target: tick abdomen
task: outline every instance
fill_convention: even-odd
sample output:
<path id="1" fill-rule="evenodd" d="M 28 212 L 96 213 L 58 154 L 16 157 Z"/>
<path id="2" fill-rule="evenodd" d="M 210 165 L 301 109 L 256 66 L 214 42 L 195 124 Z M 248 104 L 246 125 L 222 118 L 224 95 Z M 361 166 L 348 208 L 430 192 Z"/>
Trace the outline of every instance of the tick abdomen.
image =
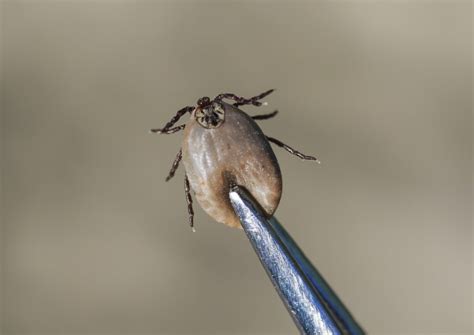
<path id="1" fill-rule="evenodd" d="M 204 128 L 192 116 L 186 125 L 182 149 L 184 166 L 192 189 L 195 193 L 195 197 L 205 212 L 217 221 L 232 227 L 240 227 L 240 223 L 232 208 L 228 195 L 230 188 L 233 184 L 245 187 L 270 217 L 273 214 L 280 201 L 282 189 L 282 181 L 280 169 L 274 153 L 264 134 L 252 118 L 238 108 L 226 103 L 222 103 L 225 110 L 225 120 L 219 127 L 211 129 Z"/>

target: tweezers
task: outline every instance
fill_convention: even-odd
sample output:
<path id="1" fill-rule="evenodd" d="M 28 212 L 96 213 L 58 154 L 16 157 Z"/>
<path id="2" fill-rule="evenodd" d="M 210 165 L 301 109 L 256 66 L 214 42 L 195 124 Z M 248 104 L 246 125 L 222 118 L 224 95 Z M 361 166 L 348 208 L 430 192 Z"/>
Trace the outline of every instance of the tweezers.
<path id="1" fill-rule="evenodd" d="M 364 334 L 363 329 L 358 324 L 344 305 L 317 270 L 311 263 L 281 224 L 273 217 L 269 219 L 261 207 L 243 187 L 233 186 L 229 194 L 230 200 L 235 211 L 250 242 L 281 299 L 301 334 Z"/>

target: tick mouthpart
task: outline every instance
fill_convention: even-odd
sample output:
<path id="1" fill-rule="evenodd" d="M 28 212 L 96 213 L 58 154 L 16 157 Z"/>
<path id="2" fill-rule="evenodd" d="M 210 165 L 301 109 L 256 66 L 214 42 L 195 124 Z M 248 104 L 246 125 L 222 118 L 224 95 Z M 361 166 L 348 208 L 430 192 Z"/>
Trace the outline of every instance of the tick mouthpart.
<path id="1" fill-rule="evenodd" d="M 203 97 L 199 99 L 198 98 L 197 104 L 199 107 L 204 108 L 211 104 L 210 98 L 208 97 Z"/>

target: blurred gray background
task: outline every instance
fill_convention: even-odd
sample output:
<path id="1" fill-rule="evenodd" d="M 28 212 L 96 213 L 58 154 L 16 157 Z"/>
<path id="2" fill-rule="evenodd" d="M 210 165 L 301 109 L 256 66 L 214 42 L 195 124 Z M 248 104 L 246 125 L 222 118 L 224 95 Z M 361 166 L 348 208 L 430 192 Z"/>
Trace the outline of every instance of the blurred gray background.
<path id="1" fill-rule="evenodd" d="M 181 135 L 150 135 L 147 129 L 164 125 L 180 107 L 195 103 L 198 97 L 229 91 L 249 97 L 273 87 L 278 90 L 267 99 L 270 106 L 242 108 L 251 114 L 281 110 L 276 119 L 260 122 L 263 130 L 306 153 L 319 155 L 322 165 L 301 161 L 276 147 L 284 178 L 284 193 L 277 215 L 368 332 L 373 334 L 472 333 L 472 83 L 471 1 L 341 2 L 199 1 L 2 1 L 2 199 L 2 317 L 4 334 L 288 334 L 297 332 L 242 232 L 215 223 L 196 205 L 196 234 L 189 230 L 183 188 L 183 168 L 169 184 L 164 181 L 180 144 Z"/>

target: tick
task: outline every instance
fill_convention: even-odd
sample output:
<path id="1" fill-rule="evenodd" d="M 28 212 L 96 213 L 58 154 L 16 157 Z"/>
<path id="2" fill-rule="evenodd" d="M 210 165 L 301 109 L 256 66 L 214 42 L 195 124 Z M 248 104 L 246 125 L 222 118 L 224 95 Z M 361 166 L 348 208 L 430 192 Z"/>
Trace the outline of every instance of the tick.
<path id="1" fill-rule="evenodd" d="M 270 218 L 279 204 L 282 192 L 282 179 L 279 164 L 271 147 L 270 142 L 282 148 L 301 159 L 319 162 L 316 157 L 303 154 L 280 141 L 263 133 L 255 120 L 264 120 L 274 117 L 278 111 L 267 114 L 250 116 L 237 107 L 247 105 L 260 106 L 264 104 L 260 100 L 272 93 L 272 89 L 251 98 L 240 97 L 230 93 L 219 94 L 212 100 L 208 97 L 203 97 L 198 100 L 196 106 L 188 106 L 179 110 L 173 118 L 161 129 L 151 129 L 152 133 L 171 134 L 184 130 L 184 136 L 182 146 L 178 152 L 166 180 L 169 181 L 175 173 L 182 159 L 185 169 L 184 187 L 188 210 L 190 227 L 194 230 L 194 213 L 192 204 L 191 189 L 197 200 L 205 212 L 217 221 L 232 227 L 240 227 L 240 222 L 231 205 L 228 194 L 231 186 L 236 185 L 245 187 L 261 206 Z M 191 116 L 185 125 L 174 126 L 188 112 Z M 233 101 L 225 103 L 224 99 Z"/>

